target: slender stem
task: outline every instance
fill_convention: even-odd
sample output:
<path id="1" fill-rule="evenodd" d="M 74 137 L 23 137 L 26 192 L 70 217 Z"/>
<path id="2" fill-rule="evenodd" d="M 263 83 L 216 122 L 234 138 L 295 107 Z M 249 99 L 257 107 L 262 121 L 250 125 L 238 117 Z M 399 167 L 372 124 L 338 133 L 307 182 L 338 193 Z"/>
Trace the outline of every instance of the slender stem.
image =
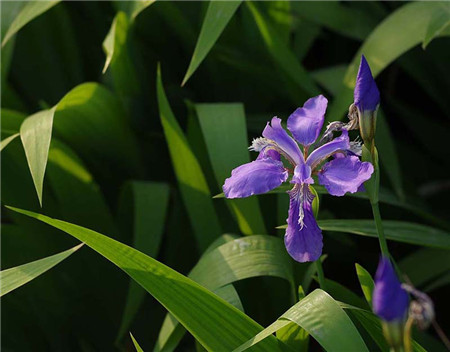
<path id="1" fill-rule="evenodd" d="M 372 210 L 379 240 L 381 251 L 384 257 L 389 257 L 389 252 L 387 242 L 384 233 L 384 229 L 382 223 L 381 215 L 380 214 L 378 202 L 374 203 L 371 202 Z"/>
<path id="2" fill-rule="evenodd" d="M 319 282 L 320 288 L 324 290 L 326 289 L 325 284 L 325 278 L 323 269 L 321 260 L 319 259 L 315 261 L 317 271 Z"/>
<path id="3" fill-rule="evenodd" d="M 412 352 L 411 337 L 411 332 L 412 326 L 414 322 L 414 319 L 410 316 L 407 320 L 404 330 L 404 340 L 403 344 L 404 346 L 404 350 L 407 352 Z"/>

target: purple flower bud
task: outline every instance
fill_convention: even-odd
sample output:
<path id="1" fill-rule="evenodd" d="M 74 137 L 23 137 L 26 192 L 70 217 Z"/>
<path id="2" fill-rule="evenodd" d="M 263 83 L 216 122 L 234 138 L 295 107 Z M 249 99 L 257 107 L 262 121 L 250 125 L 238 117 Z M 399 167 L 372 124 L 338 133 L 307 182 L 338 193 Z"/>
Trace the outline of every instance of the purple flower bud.
<path id="1" fill-rule="evenodd" d="M 371 143 L 373 140 L 375 135 L 376 119 L 376 114 L 380 99 L 379 91 L 373 77 L 369 66 L 364 56 L 361 56 L 361 60 L 354 90 L 354 105 L 357 109 L 361 136 L 366 143 Z"/>
<path id="2" fill-rule="evenodd" d="M 407 292 L 403 289 L 388 258 L 382 257 L 378 266 L 375 278 L 375 286 L 373 294 L 373 310 L 381 319 L 388 322 L 401 321 L 405 319 L 408 308 L 408 302 L 409 300 Z"/>

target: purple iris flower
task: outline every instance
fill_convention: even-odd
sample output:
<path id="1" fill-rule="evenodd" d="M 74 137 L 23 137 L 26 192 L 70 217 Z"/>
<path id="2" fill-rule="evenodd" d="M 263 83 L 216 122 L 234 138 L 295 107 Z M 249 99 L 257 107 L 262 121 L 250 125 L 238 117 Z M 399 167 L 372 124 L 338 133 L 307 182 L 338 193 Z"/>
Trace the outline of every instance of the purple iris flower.
<path id="1" fill-rule="evenodd" d="M 373 294 L 373 308 L 375 313 L 383 320 L 387 322 L 402 321 L 405 317 L 408 307 L 409 300 L 407 292 L 402 287 L 388 258 L 383 257 L 380 259 L 375 278 L 375 286 Z"/>
<path id="2" fill-rule="evenodd" d="M 249 149 L 260 153 L 255 161 L 239 166 L 233 170 L 230 178 L 226 179 L 223 188 L 226 198 L 242 198 L 257 194 L 265 193 L 279 186 L 292 175 L 290 182 L 294 186 L 288 193 L 290 197 L 289 215 L 287 221 L 288 225 L 285 236 L 285 243 L 288 253 L 298 262 L 316 261 L 322 253 L 322 233 L 315 220 L 312 209 L 312 203 L 314 196 L 309 186 L 314 183 L 313 175 L 317 175 L 319 183 L 323 185 L 331 195 L 342 196 L 347 192 L 356 193 L 359 187 L 370 178 L 373 171 L 372 164 L 360 161 L 358 156 L 351 151 L 353 144 L 349 141 L 348 132 L 344 129 L 339 137 L 330 140 L 314 148 L 313 144 L 316 142 L 323 124 L 328 101 L 324 96 L 320 95 L 306 101 L 303 107 L 297 109 L 288 117 L 287 126 L 294 138 L 291 137 L 281 125 L 281 119 L 274 117 L 267 125 L 262 133 L 263 137 L 255 139 Z M 280 155 L 291 164 L 291 168 L 286 168 L 282 161 Z M 323 163 L 333 156 L 333 160 Z M 297 143 L 302 145 L 302 150 Z"/>

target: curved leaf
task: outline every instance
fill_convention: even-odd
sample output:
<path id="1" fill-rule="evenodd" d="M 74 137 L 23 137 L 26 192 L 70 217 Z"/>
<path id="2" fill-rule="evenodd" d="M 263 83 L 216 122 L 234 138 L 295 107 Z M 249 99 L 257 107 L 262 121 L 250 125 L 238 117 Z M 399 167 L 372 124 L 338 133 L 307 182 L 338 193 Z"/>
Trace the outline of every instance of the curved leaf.
<path id="1" fill-rule="evenodd" d="M 208 7 L 202 26 L 195 49 L 188 68 L 182 83 L 182 87 L 185 84 L 195 71 L 211 49 L 221 34 L 243 0 L 223 1 L 211 0 Z"/>
<path id="2" fill-rule="evenodd" d="M 233 351 L 236 352 L 241 352 L 255 345 L 276 331 L 286 326 L 291 322 L 294 322 L 300 326 L 319 342 L 322 347 L 328 352 L 339 351 L 368 351 L 367 347 L 350 319 L 336 301 L 329 295 L 320 289 L 316 289 L 282 315 L 277 321 L 247 342 Z"/>
<path id="3" fill-rule="evenodd" d="M 0 145 L 0 151 L 1 151 L 11 142 L 17 137 L 19 136 L 19 133 L 14 133 L 16 134 L 11 135 L 8 137 L 1 140 Z"/>
<path id="4" fill-rule="evenodd" d="M 130 336 L 132 340 L 134 346 L 137 352 L 144 352 L 142 348 L 141 348 L 139 344 L 134 337 L 130 331 Z"/>
<path id="5" fill-rule="evenodd" d="M 7 43 L 9 39 L 28 23 L 40 15 L 59 3 L 61 1 L 31 1 L 24 3 L 24 5 L 9 27 L 2 41 L 2 47 Z"/>
<path id="6" fill-rule="evenodd" d="M 360 265 L 356 263 L 355 266 L 359 282 L 360 282 L 361 288 L 366 299 L 370 306 L 372 306 L 372 293 L 374 289 L 374 282 L 372 277 L 369 272 Z"/>
<path id="7" fill-rule="evenodd" d="M 205 253 L 190 273 L 188 277 L 199 283 L 203 286 L 217 293 L 218 289 L 230 284 L 247 278 L 263 276 L 269 276 L 278 277 L 287 280 L 294 289 L 294 282 L 292 262 L 285 249 L 283 241 L 275 237 L 262 235 L 255 235 L 246 237 L 234 239 Z M 177 329 L 177 323 L 167 318 L 163 324 L 155 351 L 173 351 L 175 337 L 171 337 L 172 334 L 179 336 L 178 341 L 182 338 L 181 332 Z"/>
<path id="8" fill-rule="evenodd" d="M 0 271 L 0 297 L 1 297 L 34 279 L 47 271 L 71 255 L 83 245 L 83 243 L 70 249 L 60 253 L 38 260 L 20 266 Z"/>
<path id="9" fill-rule="evenodd" d="M 78 239 L 108 259 L 124 271 L 156 298 L 176 319 L 182 323 L 185 327 L 206 349 L 214 351 L 228 351 L 232 350 L 262 330 L 262 327 L 236 308 L 215 295 L 192 280 L 180 274 L 154 259 L 136 250 L 97 232 L 75 225 L 39 214 L 11 207 L 7 208 L 41 221 L 61 230 Z M 287 347 L 273 337 L 256 349 L 260 351 L 285 351 Z M 178 298 L 183 295 L 183 301 Z"/>

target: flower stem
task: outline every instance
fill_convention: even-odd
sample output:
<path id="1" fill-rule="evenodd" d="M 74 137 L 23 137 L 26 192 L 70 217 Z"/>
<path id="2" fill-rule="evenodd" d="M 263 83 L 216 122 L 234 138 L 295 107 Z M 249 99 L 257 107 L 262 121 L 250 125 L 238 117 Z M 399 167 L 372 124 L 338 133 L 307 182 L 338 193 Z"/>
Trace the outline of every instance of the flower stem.
<path id="1" fill-rule="evenodd" d="M 376 226 L 379 241 L 382 254 L 386 257 L 389 257 L 389 252 L 387 242 L 384 233 L 384 229 L 382 223 L 378 202 L 374 203 L 371 202 L 372 210 L 374 219 Z"/>
<path id="2" fill-rule="evenodd" d="M 321 260 L 319 257 L 319 259 L 315 261 L 318 277 L 320 288 L 324 290 L 326 289 L 325 284 L 325 278 Z"/>

